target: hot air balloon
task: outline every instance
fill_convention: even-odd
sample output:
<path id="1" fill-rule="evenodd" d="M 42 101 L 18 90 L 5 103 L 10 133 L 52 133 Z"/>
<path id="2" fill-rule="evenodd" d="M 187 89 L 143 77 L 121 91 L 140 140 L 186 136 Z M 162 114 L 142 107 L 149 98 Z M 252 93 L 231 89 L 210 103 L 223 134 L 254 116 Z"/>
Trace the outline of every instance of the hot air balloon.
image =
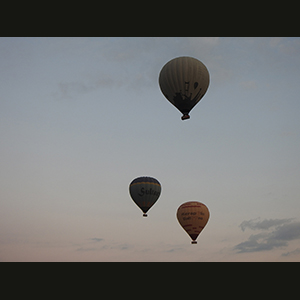
<path id="1" fill-rule="evenodd" d="M 189 113 L 192 109 L 201 99 L 207 91 L 209 84 L 209 73 L 205 65 L 200 61 L 192 57 L 178 57 L 171 60 L 164 65 L 159 75 L 159 84 L 162 92 L 169 102 L 170 102 L 184 115 L 180 118 L 183 120 L 190 118 Z"/>
<path id="2" fill-rule="evenodd" d="M 192 244 L 197 244 L 196 240 L 198 236 L 206 225 L 208 221 L 209 217 L 209 211 L 207 207 L 202 203 L 194 201 L 190 201 L 182 204 L 177 211 L 177 218 L 180 224 L 192 239 Z"/>
<path id="3" fill-rule="evenodd" d="M 161 186 L 158 180 L 154 178 L 150 177 L 138 177 L 131 182 L 129 188 L 129 192 L 133 200 L 137 205 L 143 212 L 143 216 L 147 218 L 147 212 L 154 204 L 158 199 L 160 195 L 161 191 Z"/>

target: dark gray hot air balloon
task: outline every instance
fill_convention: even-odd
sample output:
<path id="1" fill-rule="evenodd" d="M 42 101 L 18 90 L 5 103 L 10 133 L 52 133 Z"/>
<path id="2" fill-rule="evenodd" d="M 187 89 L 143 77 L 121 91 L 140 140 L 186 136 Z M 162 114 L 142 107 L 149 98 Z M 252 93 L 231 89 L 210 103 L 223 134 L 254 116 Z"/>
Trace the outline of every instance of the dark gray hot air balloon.
<path id="1" fill-rule="evenodd" d="M 154 178 L 150 177 L 138 177 L 131 182 L 129 188 L 129 192 L 133 200 L 137 205 L 143 212 L 143 216 L 147 218 L 147 212 L 154 204 L 158 199 L 160 195 L 161 191 L 161 186 L 158 180 Z"/>
<path id="2" fill-rule="evenodd" d="M 178 57 L 171 60 L 164 65 L 159 75 L 159 82 L 160 88 L 165 97 L 183 114 L 181 120 L 190 119 L 189 113 L 192 109 L 201 99 L 207 91 L 209 84 L 209 73 L 205 65 L 200 61 L 192 57 Z"/>

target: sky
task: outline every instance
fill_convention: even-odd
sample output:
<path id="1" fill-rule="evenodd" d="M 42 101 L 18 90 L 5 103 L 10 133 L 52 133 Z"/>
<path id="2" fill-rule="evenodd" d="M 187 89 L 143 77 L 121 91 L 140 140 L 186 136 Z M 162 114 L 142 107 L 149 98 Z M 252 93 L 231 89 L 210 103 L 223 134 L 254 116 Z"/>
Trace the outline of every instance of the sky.
<path id="1" fill-rule="evenodd" d="M 0 171 L 0 261 L 190 261 L 194 262 L 237 261 L 300 261 L 300 159 L 300 100 L 300 38 L 256 37 L 84 37 L 40 37 L 1 37 L 0 42 L 0 136 L 1 143 Z M 191 112 L 189 120 L 182 121 L 180 112 L 163 97 L 158 84 L 158 74 L 165 63 L 178 56 L 192 56 L 202 61 L 210 72 L 210 83 L 207 93 Z M 203 202 L 210 210 L 210 218 L 195 246 L 176 220 L 176 210 L 182 203 L 193 200 Z M 162 195 L 145 217 L 130 197 L 128 188 L 131 181 L 138 176 L 154 176 L 162 185 Z"/>

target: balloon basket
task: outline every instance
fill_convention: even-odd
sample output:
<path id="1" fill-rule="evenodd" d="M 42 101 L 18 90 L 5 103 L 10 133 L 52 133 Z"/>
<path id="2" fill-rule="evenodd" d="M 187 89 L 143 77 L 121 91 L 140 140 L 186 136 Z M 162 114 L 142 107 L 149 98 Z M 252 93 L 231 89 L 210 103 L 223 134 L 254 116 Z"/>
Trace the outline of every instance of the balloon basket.
<path id="1" fill-rule="evenodd" d="M 143 217 L 147 217 L 147 214 L 145 213 L 144 212 Z"/>
<path id="2" fill-rule="evenodd" d="M 183 120 L 189 119 L 191 117 L 187 114 L 185 114 L 180 118 Z"/>
<path id="3" fill-rule="evenodd" d="M 193 244 L 197 244 L 197 241 L 194 240 L 190 243 Z"/>

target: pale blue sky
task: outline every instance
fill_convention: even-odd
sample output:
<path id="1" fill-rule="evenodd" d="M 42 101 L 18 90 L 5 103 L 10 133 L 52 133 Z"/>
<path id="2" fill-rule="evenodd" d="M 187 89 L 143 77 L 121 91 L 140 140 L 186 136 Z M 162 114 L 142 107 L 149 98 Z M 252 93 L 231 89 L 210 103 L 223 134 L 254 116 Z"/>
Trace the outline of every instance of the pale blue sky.
<path id="1" fill-rule="evenodd" d="M 300 257 L 300 161 L 300 100 L 300 38 L 173 38 L 0 38 L 0 125 L 1 157 L 0 261 L 298 261 Z M 192 56 L 202 61 L 210 72 L 211 81 L 206 95 L 190 113 L 191 120 L 181 121 L 181 113 L 165 99 L 158 86 L 158 74 L 165 63 L 176 56 Z M 190 200 L 197 200 L 206 204 L 212 217 L 199 237 L 197 245 L 191 245 L 189 237 L 177 222 L 176 211 L 179 205 Z M 143 175 L 154 176 L 162 185 L 161 197 L 145 218 L 129 196 L 128 186 L 134 178 Z"/>

